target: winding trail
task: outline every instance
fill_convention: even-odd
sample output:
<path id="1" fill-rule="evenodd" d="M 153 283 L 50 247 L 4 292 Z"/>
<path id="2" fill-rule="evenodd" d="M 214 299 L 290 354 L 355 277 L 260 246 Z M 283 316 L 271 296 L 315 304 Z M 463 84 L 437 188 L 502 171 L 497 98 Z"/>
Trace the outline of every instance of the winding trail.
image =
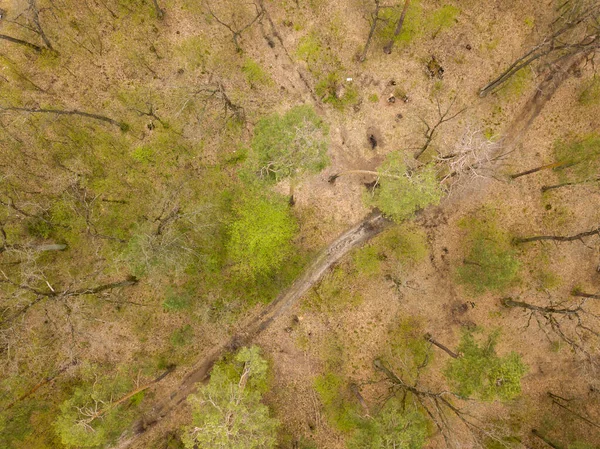
<path id="1" fill-rule="evenodd" d="M 127 448 L 140 436 L 150 429 L 184 401 L 196 388 L 196 384 L 208 380 L 211 367 L 227 352 L 249 344 L 276 319 L 283 314 L 301 298 L 312 286 L 320 280 L 330 267 L 338 262 L 345 255 L 355 248 L 366 242 L 390 226 L 392 222 L 382 216 L 381 212 L 374 212 L 352 228 L 344 233 L 320 253 L 304 272 L 288 289 L 283 292 L 251 323 L 243 330 L 234 335 L 226 342 L 216 346 L 200 360 L 196 364 L 167 399 L 158 403 L 144 416 L 134 424 L 129 436 L 121 439 L 115 447 L 119 449 Z"/>

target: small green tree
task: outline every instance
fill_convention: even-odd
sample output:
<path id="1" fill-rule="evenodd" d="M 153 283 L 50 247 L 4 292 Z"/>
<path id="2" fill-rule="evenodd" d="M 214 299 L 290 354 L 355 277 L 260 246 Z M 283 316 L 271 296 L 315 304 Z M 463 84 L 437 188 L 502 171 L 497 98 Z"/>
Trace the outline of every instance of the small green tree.
<path id="1" fill-rule="evenodd" d="M 348 449 L 421 449 L 429 436 L 429 422 L 423 414 L 413 406 L 404 404 L 399 398 L 395 397 L 385 403 L 382 409 L 371 420 L 365 420 L 362 426 L 357 430 L 348 444 Z"/>
<path id="2" fill-rule="evenodd" d="M 54 423 L 54 428 L 64 446 L 68 448 L 98 448 L 102 447 L 115 440 L 125 428 L 133 417 L 133 410 L 127 408 L 125 402 L 121 403 L 116 402 L 133 388 L 133 384 L 128 378 L 121 375 L 102 375 L 98 374 L 100 367 L 91 365 L 83 368 L 80 374 L 79 385 L 68 400 L 64 401 L 60 406 L 60 414 Z M 140 402 L 133 396 L 127 404 Z"/>
<path id="3" fill-rule="evenodd" d="M 291 241 L 297 231 L 297 226 L 285 201 L 279 198 L 269 197 L 255 193 L 246 193 L 234 207 L 236 218 L 229 226 L 230 238 L 227 247 L 229 258 L 233 262 L 235 270 L 244 277 L 251 279 L 272 274 L 293 252 L 293 246 Z"/>
<path id="4" fill-rule="evenodd" d="M 484 220 L 469 218 L 461 222 L 460 226 L 468 230 L 463 242 L 466 247 L 466 253 L 463 265 L 457 268 L 458 280 L 469 287 L 474 292 L 480 294 L 490 290 L 501 290 L 511 285 L 517 278 L 520 265 L 516 257 L 516 252 L 511 244 L 511 238 L 509 233 L 499 228 L 494 222 L 492 217 Z"/>
<path id="5" fill-rule="evenodd" d="M 558 171 L 561 182 L 570 182 L 574 183 L 586 181 L 598 177 L 600 166 L 600 135 L 593 133 L 582 137 L 576 137 L 566 140 L 560 140 L 555 143 L 554 150 L 556 160 L 560 165 L 554 169 Z"/>
<path id="6" fill-rule="evenodd" d="M 261 357 L 259 348 L 255 346 L 248 348 L 242 348 L 231 361 L 218 363 L 213 369 L 209 383 L 201 387 L 198 393 L 187 397 L 192 409 L 192 425 L 185 428 L 182 440 L 186 448 L 237 449 L 269 449 L 275 447 L 278 421 L 270 416 L 269 408 L 261 402 L 262 394 L 266 391 L 267 385 L 268 363 Z"/>
<path id="7" fill-rule="evenodd" d="M 521 392 L 521 379 L 527 370 L 520 357 L 517 353 L 513 352 L 503 357 L 498 356 L 495 349 L 500 332 L 493 332 L 481 344 L 477 343 L 472 332 L 464 332 L 458 350 L 463 356 L 450 360 L 444 373 L 451 384 L 459 395 L 466 398 L 474 395 L 485 401 L 491 401 L 495 399 L 508 400 L 516 398 Z"/>
<path id="8" fill-rule="evenodd" d="M 401 222 L 413 216 L 415 212 L 430 205 L 438 205 L 442 197 L 442 192 L 433 167 L 430 166 L 418 171 L 409 171 L 398 152 L 389 154 L 378 171 L 380 188 L 375 190 L 368 202 L 377 207 L 387 216 L 397 222 Z"/>
<path id="9" fill-rule="evenodd" d="M 278 181 L 287 177 L 293 177 L 305 172 L 319 172 L 327 165 L 328 159 L 326 154 L 328 147 L 328 128 L 311 106 L 304 105 L 292 108 L 282 116 L 275 114 L 265 117 L 258 122 L 255 128 L 252 146 L 257 161 L 258 169 L 262 178 Z"/>

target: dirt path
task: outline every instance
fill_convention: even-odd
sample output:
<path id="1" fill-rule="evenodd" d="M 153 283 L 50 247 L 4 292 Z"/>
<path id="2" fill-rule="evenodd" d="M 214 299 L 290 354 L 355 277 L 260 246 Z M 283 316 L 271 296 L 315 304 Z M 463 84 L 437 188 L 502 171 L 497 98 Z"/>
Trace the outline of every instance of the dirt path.
<path id="1" fill-rule="evenodd" d="M 371 214 L 358 224 L 347 231 L 322 251 L 306 270 L 303 275 L 294 282 L 290 288 L 283 292 L 251 323 L 242 331 L 236 334 L 227 341 L 213 348 L 203 359 L 199 360 L 167 399 L 158 403 L 144 416 L 134 424 L 131 434 L 118 442 L 114 449 L 129 448 L 140 436 L 152 428 L 185 400 L 187 396 L 195 391 L 197 383 L 206 381 L 215 362 L 219 360 L 224 353 L 249 344 L 276 319 L 283 314 L 292 306 L 314 285 L 321 279 L 328 269 L 353 249 L 368 241 L 390 226 L 391 222 L 378 212 Z M 559 87 L 582 61 L 584 57 L 566 58 L 549 73 L 539 85 L 531 99 L 527 102 L 521 112 L 508 128 L 504 138 L 504 149 L 515 146 L 523 137 L 537 116 Z"/>
<path id="2" fill-rule="evenodd" d="M 360 223 L 344 233 L 324 250 L 319 255 L 306 270 L 303 275 L 294 282 L 290 288 L 283 292 L 263 311 L 259 317 L 242 331 L 233 336 L 226 342 L 215 347 L 199 361 L 195 365 L 178 386 L 165 400 L 155 405 L 151 411 L 134 424 L 132 435 L 119 441 L 115 447 L 120 449 L 129 447 L 139 436 L 146 432 L 184 401 L 188 395 L 195 391 L 197 383 L 205 381 L 209 378 L 209 372 L 216 361 L 226 352 L 249 344 L 276 319 L 289 309 L 293 305 L 314 285 L 318 282 L 330 267 L 335 264 L 345 255 L 353 249 L 368 241 L 391 225 L 390 221 L 384 218 L 380 213 L 376 212 L 371 214 Z"/>

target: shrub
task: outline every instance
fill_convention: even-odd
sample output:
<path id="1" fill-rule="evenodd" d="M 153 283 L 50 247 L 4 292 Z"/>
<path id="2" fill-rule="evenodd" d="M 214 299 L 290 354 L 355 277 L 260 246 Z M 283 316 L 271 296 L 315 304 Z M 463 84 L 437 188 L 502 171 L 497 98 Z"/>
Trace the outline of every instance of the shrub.
<path id="1" fill-rule="evenodd" d="M 554 169 L 559 172 L 559 176 L 563 182 L 577 182 L 589 180 L 598 175 L 598 171 L 600 168 L 600 135 L 594 133 L 581 137 L 573 137 L 568 140 L 560 140 L 555 143 L 554 148 L 555 158 L 557 162 L 562 164 Z"/>
<path id="2" fill-rule="evenodd" d="M 600 76 L 594 76 L 591 80 L 584 85 L 582 90 L 579 95 L 578 101 L 581 105 L 586 106 L 592 105 L 600 103 Z"/>
<path id="3" fill-rule="evenodd" d="M 471 332 L 464 332 L 458 350 L 463 356 L 449 361 L 444 373 L 458 394 L 466 398 L 474 395 L 485 401 L 491 401 L 495 399 L 508 400 L 516 398 L 521 392 L 521 379 L 527 370 L 521 359 L 521 356 L 514 352 L 502 357 L 497 356 L 495 349 L 499 335 L 498 331 L 491 333 L 483 343 L 478 344 Z"/>
<path id="4" fill-rule="evenodd" d="M 423 447 L 430 432 L 428 420 L 413 406 L 403 404 L 401 400 L 395 397 L 386 402 L 384 406 L 372 419 L 363 421 L 348 444 L 348 449 L 385 449 L 389 448 L 406 449 L 419 449 Z"/>
<path id="5" fill-rule="evenodd" d="M 271 79 L 267 72 L 265 72 L 261 66 L 255 61 L 249 58 L 247 58 L 242 66 L 242 71 L 245 75 L 247 80 L 251 87 L 258 85 L 265 85 L 271 83 Z"/>
<path id="6" fill-rule="evenodd" d="M 253 279 L 258 277 L 271 275 L 293 253 L 293 246 L 291 241 L 297 231 L 297 226 L 289 210 L 287 203 L 282 198 L 268 197 L 258 193 L 246 192 L 234 207 L 236 217 L 229 227 L 229 241 L 227 245 L 228 258 L 234 263 L 234 270 L 243 277 Z"/>
<path id="7" fill-rule="evenodd" d="M 367 201 L 377 207 L 387 216 L 397 222 L 401 222 L 410 218 L 419 210 L 431 205 L 438 205 L 443 195 L 433 167 L 427 167 L 417 172 L 409 172 L 399 153 L 390 153 L 380 168 L 379 189 L 375 190 L 373 197 Z"/>
<path id="8" fill-rule="evenodd" d="M 340 376 L 330 372 L 319 376 L 315 380 L 315 389 L 324 407 L 326 416 L 332 425 L 338 430 L 344 432 L 351 431 L 358 423 L 360 419 L 358 414 L 356 405 L 349 400 L 346 388 L 346 381 Z"/>
<path id="9" fill-rule="evenodd" d="M 319 172 L 329 163 L 326 154 L 328 147 L 328 129 L 325 123 L 321 120 L 312 107 L 305 105 L 294 107 L 282 116 L 274 114 L 261 119 L 256 125 L 252 142 L 252 148 L 256 156 L 260 173 L 263 178 L 278 181 L 287 177 L 293 177 L 305 172 Z"/>
<path id="10" fill-rule="evenodd" d="M 205 448 L 254 449 L 270 449 L 276 446 L 276 435 L 279 424 L 277 420 L 271 417 L 269 408 L 261 402 L 263 394 L 267 389 L 268 362 L 261 357 L 259 348 L 255 346 L 248 348 L 242 348 L 232 360 L 217 363 L 212 371 L 209 383 L 200 387 L 198 393 L 189 396 L 188 401 L 192 409 L 192 425 L 184 428 L 183 442 L 185 447 L 190 449 L 198 447 Z"/>
<path id="11" fill-rule="evenodd" d="M 500 291 L 513 284 L 517 277 L 520 265 L 516 257 L 516 252 L 512 246 L 509 233 L 497 227 L 493 221 L 470 218 L 461 222 L 460 226 L 467 229 L 467 234 L 463 241 L 466 248 L 466 255 L 462 266 L 457 269 L 458 278 L 460 282 L 468 286 L 473 292 L 480 294 L 490 290 Z"/>

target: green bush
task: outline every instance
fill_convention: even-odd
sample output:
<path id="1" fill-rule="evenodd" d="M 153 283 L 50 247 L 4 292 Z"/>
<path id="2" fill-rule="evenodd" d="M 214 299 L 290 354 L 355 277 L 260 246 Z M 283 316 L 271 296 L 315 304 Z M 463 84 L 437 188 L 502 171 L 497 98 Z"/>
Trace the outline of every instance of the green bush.
<path id="1" fill-rule="evenodd" d="M 325 413 L 330 423 L 338 430 L 344 432 L 349 432 L 357 426 L 360 420 L 356 404 L 349 400 L 346 387 L 348 383 L 340 376 L 330 372 L 316 377 L 314 385 L 316 391 L 324 407 Z"/>
<path id="2" fill-rule="evenodd" d="M 379 188 L 375 190 L 373 196 L 367 199 L 368 204 L 378 207 L 382 213 L 397 222 L 401 222 L 410 218 L 419 210 L 431 205 L 437 205 L 441 201 L 442 192 L 433 167 L 426 167 L 418 171 L 410 172 L 407 168 L 398 152 L 389 154 L 379 170 Z"/>
<path id="3" fill-rule="evenodd" d="M 227 360 L 217 363 L 212 371 L 209 383 L 200 387 L 198 393 L 189 396 L 188 401 L 192 409 L 192 424 L 184 429 L 183 444 L 187 448 L 270 449 L 275 447 L 277 442 L 276 436 L 279 425 L 278 421 L 270 416 L 269 408 L 262 403 L 262 396 L 267 389 L 268 369 L 268 362 L 261 357 L 259 348 L 255 346 L 250 348 L 242 348 L 232 360 Z"/>
<path id="4" fill-rule="evenodd" d="M 419 449 L 423 447 L 430 433 L 429 428 L 429 423 L 426 417 L 413 406 L 404 404 L 400 399 L 395 397 L 385 403 L 378 413 L 369 420 L 365 420 L 359 425 L 358 429 L 348 443 L 348 449 Z"/>
<path id="5" fill-rule="evenodd" d="M 270 84 L 272 81 L 270 77 L 259 64 L 255 61 L 247 57 L 242 66 L 242 71 L 245 75 L 247 80 L 251 87 L 254 87 L 258 85 L 263 85 Z"/>
<path id="6" fill-rule="evenodd" d="M 477 343 L 472 332 L 464 332 L 457 351 L 462 354 L 459 358 L 450 360 L 444 372 L 445 375 L 457 393 L 465 398 L 475 396 L 485 401 L 491 401 L 497 399 L 510 400 L 519 396 L 521 392 L 521 379 L 528 369 L 521 360 L 521 356 L 514 352 L 502 357 L 497 356 L 495 349 L 499 335 L 498 331 L 491 334 L 481 343 Z"/>
<path id="7" fill-rule="evenodd" d="M 133 384 L 128 378 L 121 375 L 102 374 L 98 366 L 85 366 L 81 378 L 71 397 L 60 405 L 60 414 L 54 423 L 54 427 L 64 446 L 68 448 L 101 448 L 114 441 L 129 424 L 133 416 L 132 401 L 139 402 L 132 398 L 127 402 L 115 406 L 111 404 L 133 389 Z"/>
<path id="8" fill-rule="evenodd" d="M 289 210 L 287 202 L 280 198 L 266 196 L 257 192 L 245 192 L 234 206 L 235 219 L 229 226 L 229 241 L 227 245 L 227 252 L 236 272 L 244 278 L 253 279 L 270 275 L 280 268 L 295 250 L 291 242 L 297 230 L 297 225 Z"/>
<path id="9" fill-rule="evenodd" d="M 598 175 L 600 167 L 600 134 L 593 133 L 582 137 L 573 137 L 567 140 L 560 140 L 555 143 L 554 147 L 554 151 L 556 162 L 562 164 L 555 168 L 562 182 L 577 182 L 586 181 L 594 178 Z"/>
<path id="10" fill-rule="evenodd" d="M 476 218 L 469 218 L 461 221 L 459 225 L 467 230 L 467 234 L 463 240 L 466 255 L 462 266 L 458 267 L 457 272 L 459 281 L 464 284 L 474 292 L 480 294 L 490 290 L 501 291 L 514 283 L 517 278 L 520 264 L 516 257 L 516 252 L 512 246 L 510 234 L 496 225 L 491 218 L 487 220 L 480 220 Z"/>
<path id="11" fill-rule="evenodd" d="M 582 90 L 579 95 L 578 100 L 581 105 L 585 106 L 594 105 L 600 103 L 600 76 L 594 76 L 589 82 L 585 83 Z"/>
<path id="12" fill-rule="evenodd" d="M 329 162 L 326 154 L 328 147 L 328 128 L 310 105 L 295 106 L 282 116 L 274 114 L 261 119 L 256 125 L 251 145 L 256 157 L 258 169 L 262 178 L 278 181 L 287 177 L 294 177 L 305 172 L 314 173 L 321 171 Z"/>

